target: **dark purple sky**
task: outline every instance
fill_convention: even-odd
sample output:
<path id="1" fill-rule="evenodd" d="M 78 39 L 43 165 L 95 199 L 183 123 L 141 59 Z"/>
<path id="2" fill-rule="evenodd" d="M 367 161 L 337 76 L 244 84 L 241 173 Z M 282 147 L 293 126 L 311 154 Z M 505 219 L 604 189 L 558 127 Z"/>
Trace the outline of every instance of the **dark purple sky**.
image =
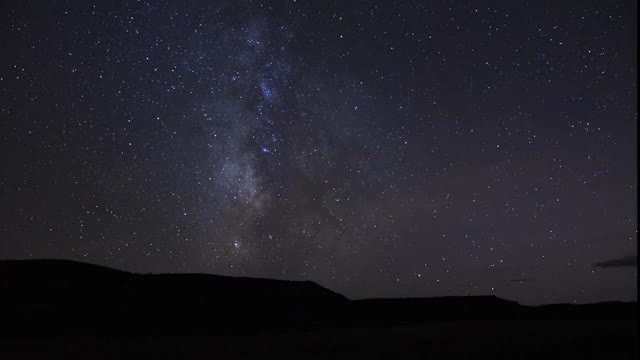
<path id="1" fill-rule="evenodd" d="M 194 272 L 290 279 L 310 279 L 353 298 L 490 294 L 527 303 L 637 300 L 637 5 L 635 1 L 381 1 L 131 1 L 91 1 L 3 2 L 0 6 L 0 151 L 3 158 L 0 176 L 0 258 L 68 258 L 139 272 Z"/>

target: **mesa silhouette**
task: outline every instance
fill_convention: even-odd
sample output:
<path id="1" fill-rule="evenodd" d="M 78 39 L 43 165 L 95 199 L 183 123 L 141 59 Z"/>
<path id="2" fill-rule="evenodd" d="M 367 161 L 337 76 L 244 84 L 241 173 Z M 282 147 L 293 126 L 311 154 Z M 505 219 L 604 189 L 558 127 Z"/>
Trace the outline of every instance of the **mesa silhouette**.
<path id="1" fill-rule="evenodd" d="M 306 329 L 380 326 L 416 324 L 457 320 L 591 319 L 636 319 L 636 303 L 615 302 L 585 305 L 562 304 L 533 307 L 491 296 L 352 300 L 310 281 L 291 281 L 198 274 L 136 274 L 90 264 L 64 260 L 0 260 L 0 315 L 3 320 L 2 331 L 5 335 L 79 333 L 136 334 L 210 334 L 302 330 Z"/>

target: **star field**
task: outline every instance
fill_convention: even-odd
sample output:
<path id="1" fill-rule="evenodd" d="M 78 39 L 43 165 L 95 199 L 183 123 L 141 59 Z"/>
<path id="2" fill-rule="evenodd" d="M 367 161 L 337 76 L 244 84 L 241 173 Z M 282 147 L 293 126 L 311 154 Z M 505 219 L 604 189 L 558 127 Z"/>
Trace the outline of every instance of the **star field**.
<path id="1" fill-rule="evenodd" d="M 227 275 L 312 280 L 353 298 L 492 294 L 526 303 L 636 300 L 637 266 L 600 267 L 595 264 L 637 254 L 637 5 L 634 1 L 532 2 L 489 1 L 475 4 L 455 1 L 288 1 L 107 2 L 91 1 L 6 2 L 1 5 L 0 106 L 1 193 L 0 258 L 67 258 L 141 272 L 203 272 Z"/>

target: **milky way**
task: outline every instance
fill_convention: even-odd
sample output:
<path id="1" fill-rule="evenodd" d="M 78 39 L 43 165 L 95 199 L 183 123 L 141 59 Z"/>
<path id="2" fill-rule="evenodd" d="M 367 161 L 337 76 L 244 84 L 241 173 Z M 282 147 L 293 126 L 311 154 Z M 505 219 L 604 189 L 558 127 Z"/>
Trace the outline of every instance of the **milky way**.
<path id="1" fill-rule="evenodd" d="M 93 2 L 6 3 L 1 6 L 0 105 L 2 166 L 0 256 L 4 258 L 69 258 L 140 272 L 202 272 L 228 275 L 312 280 L 351 297 L 428 296 L 491 294 L 528 303 L 636 300 L 637 261 L 629 266 L 597 266 L 632 258 L 637 252 L 637 60 L 636 51 L 637 5 L 632 1 L 514 3 L 510 1 L 469 4 L 456 1 L 415 2 L 291 1 Z"/>

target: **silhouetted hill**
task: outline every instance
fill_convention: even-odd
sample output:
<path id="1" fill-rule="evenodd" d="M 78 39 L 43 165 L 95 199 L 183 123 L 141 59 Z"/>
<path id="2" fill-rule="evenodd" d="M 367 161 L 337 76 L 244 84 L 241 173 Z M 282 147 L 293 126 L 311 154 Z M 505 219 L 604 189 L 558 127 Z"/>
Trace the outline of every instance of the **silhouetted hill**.
<path id="1" fill-rule="evenodd" d="M 636 304 L 615 302 L 583 305 L 558 304 L 533 307 L 491 296 L 350 300 L 312 282 L 229 277 L 199 274 L 135 274 L 95 265 L 63 260 L 0 261 L 0 358 L 87 358 L 98 359 L 145 358 L 252 358 L 272 355 L 281 358 L 428 358 L 597 358 L 635 359 L 637 355 L 637 320 Z"/>
<path id="2" fill-rule="evenodd" d="M 197 274 L 135 274 L 90 264 L 64 260 L 0 260 L 0 311 L 5 324 L 2 331 L 14 333 L 92 332 L 111 333 L 160 333 L 181 334 L 238 332 L 243 333 L 304 328 L 414 324 L 436 321 L 467 320 L 511 320 L 533 318 L 561 319 L 565 318 L 580 319 L 598 318 L 609 319 L 636 318 L 636 304 L 612 303 L 585 305 L 553 305 L 537 307 L 522 306 L 517 303 L 492 296 L 352 300 L 309 281 L 290 281 Z"/>
<path id="3" fill-rule="evenodd" d="M 25 295 L 33 295 L 41 301 L 55 297 L 64 297 L 70 301 L 75 301 L 71 295 L 98 296 L 94 300 L 103 302 L 106 298 L 127 301 L 136 300 L 126 295 L 146 296 L 158 296 L 155 301 L 164 302 L 170 299 L 198 300 L 223 301 L 237 301 L 249 298 L 262 301 L 346 301 L 345 297 L 320 286 L 310 281 L 292 281 L 238 277 L 231 277 L 203 274 L 135 274 L 96 265 L 65 260 L 0 260 L 0 275 L 3 279 L 0 285 L 8 290 L 19 289 L 14 295 L 22 294 L 21 301 L 31 301 L 34 299 Z"/>
<path id="4" fill-rule="evenodd" d="M 44 333 L 65 331 L 134 332 L 191 333 L 238 331 L 248 331 L 304 325 L 323 321 L 328 310 L 334 311 L 348 302 L 347 298 L 309 281 L 290 281 L 197 274 L 135 274 L 95 265 L 63 260 L 0 261 L 0 309 L 6 321 L 13 321 L 11 331 Z"/>

